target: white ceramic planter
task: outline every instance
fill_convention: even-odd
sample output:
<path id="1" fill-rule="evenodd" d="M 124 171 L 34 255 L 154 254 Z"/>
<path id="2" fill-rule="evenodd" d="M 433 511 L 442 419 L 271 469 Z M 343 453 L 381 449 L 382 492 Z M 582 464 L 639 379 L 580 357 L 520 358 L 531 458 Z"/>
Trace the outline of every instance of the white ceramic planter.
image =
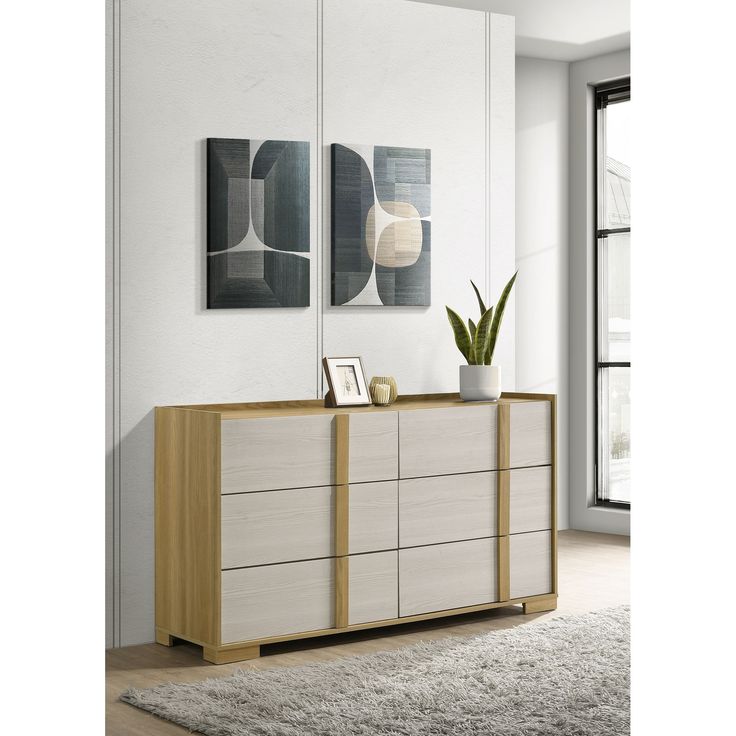
<path id="1" fill-rule="evenodd" d="M 461 398 L 465 401 L 489 400 L 494 401 L 499 399 L 501 395 L 501 370 L 499 366 L 493 365 L 460 365 L 459 370 L 459 386 Z"/>

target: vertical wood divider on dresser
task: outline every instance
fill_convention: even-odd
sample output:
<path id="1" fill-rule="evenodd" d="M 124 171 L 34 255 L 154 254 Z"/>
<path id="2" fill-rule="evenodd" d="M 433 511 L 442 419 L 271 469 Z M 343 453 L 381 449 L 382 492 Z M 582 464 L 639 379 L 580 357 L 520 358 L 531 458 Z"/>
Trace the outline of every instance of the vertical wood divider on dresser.
<path id="1" fill-rule="evenodd" d="M 506 404 L 499 404 L 497 408 L 497 466 L 498 470 L 497 481 L 497 568 L 498 601 L 507 601 L 510 597 L 510 562 L 509 541 L 510 511 L 510 406 Z"/>
<path id="2" fill-rule="evenodd" d="M 349 452 L 350 430 L 350 414 L 335 414 L 335 557 L 335 628 L 343 628 L 348 625 L 349 609 L 349 482 Z"/>
<path id="3" fill-rule="evenodd" d="M 551 525 L 552 547 L 551 559 L 552 561 L 552 591 L 554 595 L 558 595 L 558 579 L 557 562 L 558 546 L 557 491 L 557 398 L 556 394 L 549 397 L 551 404 L 551 464 L 552 469 L 551 488 Z"/>
<path id="4" fill-rule="evenodd" d="M 510 470 L 498 470 L 498 507 L 497 512 L 498 536 L 508 536 L 510 527 Z"/>

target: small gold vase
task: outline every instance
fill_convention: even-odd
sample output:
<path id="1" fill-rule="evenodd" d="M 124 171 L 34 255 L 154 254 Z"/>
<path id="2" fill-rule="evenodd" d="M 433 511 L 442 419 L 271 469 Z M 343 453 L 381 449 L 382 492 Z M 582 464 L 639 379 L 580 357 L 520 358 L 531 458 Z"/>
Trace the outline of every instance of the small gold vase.
<path id="1" fill-rule="evenodd" d="M 376 376 L 371 379 L 369 386 L 369 391 L 374 404 L 385 406 L 392 404 L 397 399 L 398 395 L 396 380 L 391 376 Z M 381 384 L 387 384 L 390 388 L 388 401 L 376 401 L 375 387 Z"/>

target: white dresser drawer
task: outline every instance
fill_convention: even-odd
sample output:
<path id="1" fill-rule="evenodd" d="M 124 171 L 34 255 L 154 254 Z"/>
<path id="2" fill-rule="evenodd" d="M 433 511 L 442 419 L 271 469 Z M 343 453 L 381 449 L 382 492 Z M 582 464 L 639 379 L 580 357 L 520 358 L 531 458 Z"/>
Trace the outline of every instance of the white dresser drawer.
<path id="1" fill-rule="evenodd" d="M 350 554 L 354 554 L 382 550 L 396 549 L 398 545 L 398 480 L 371 483 L 351 484 L 349 488 L 349 525 L 348 546 Z"/>
<path id="2" fill-rule="evenodd" d="M 348 620 L 350 625 L 394 618 L 398 617 L 398 552 L 394 550 L 379 553 L 356 555 L 349 557 L 349 571 Z"/>
<path id="3" fill-rule="evenodd" d="M 547 594 L 552 591 L 552 549 L 551 530 L 512 535 L 509 538 L 510 582 L 510 598 Z"/>
<path id="4" fill-rule="evenodd" d="M 488 603 L 497 600 L 497 539 L 483 539 L 477 540 L 399 550 L 399 615 L 403 617 L 429 612 Z"/>
<path id="5" fill-rule="evenodd" d="M 221 422 L 221 492 L 225 494 L 255 491 L 330 485 L 334 483 L 335 450 L 334 431 L 334 415 L 274 417 L 251 419 L 234 419 Z"/>
<path id="6" fill-rule="evenodd" d="M 399 547 L 407 547 L 496 536 L 497 532 L 497 472 L 484 472 L 410 479 L 402 479 L 399 483 Z"/>
<path id="7" fill-rule="evenodd" d="M 334 555 L 334 487 L 322 487 L 230 495 L 223 496 L 221 502 L 221 564 L 223 569 L 327 557 Z"/>
<path id="8" fill-rule="evenodd" d="M 398 479 L 398 412 L 362 413 L 351 413 L 349 424 L 349 482 L 354 483 Z"/>
<path id="9" fill-rule="evenodd" d="M 492 405 L 480 405 L 399 412 L 400 478 L 404 478 L 494 470 L 497 466 L 497 407 Z"/>
<path id="10" fill-rule="evenodd" d="M 221 567 L 225 569 L 329 557 L 335 555 L 335 486 L 318 487 L 224 495 L 221 500 Z M 349 491 L 349 554 L 394 549 L 398 546 L 398 481 L 385 481 L 376 483 L 352 484 Z"/>
<path id="11" fill-rule="evenodd" d="M 523 468 L 510 471 L 510 521 L 509 530 L 511 534 L 544 530 L 550 529 L 552 516 L 551 489 L 552 470 L 550 466 Z"/>
<path id="12" fill-rule="evenodd" d="M 530 401 L 510 404 L 510 468 L 544 465 L 551 465 L 552 449 L 551 426 L 551 403 L 547 401 Z"/>
<path id="13" fill-rule="evenodd" d="M 330 628 L 334 626 L 335 595 L 334 590 L 334 559 L 324 559 L 223 571 L 221 579 L 221 636 L 223 644 L 315 630 Z"/>

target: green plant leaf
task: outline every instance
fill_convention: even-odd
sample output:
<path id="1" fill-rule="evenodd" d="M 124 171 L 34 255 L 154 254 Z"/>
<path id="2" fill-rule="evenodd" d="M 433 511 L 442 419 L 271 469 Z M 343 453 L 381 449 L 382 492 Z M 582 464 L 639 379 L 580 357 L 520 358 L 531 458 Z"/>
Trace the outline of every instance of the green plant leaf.
<path id="1" fill-rule="evenodd" d="M 487 309 L 485 305 L 478 289 L 472 280 L 470 282 L 474 290 L 479 304 L 480 312 L 481 317 L 486 313 Z"/>
<path id="2" fill-rule="evenodd" d="M 511 278 L 505 287 L 497 304 L 490 331 L 489 341 L 485 356 L 485 364 L 491 365 L 499 331 L 507 301 L 519 271 L 517 271 Z"/>
<path id="3" fill-rule="evenodd" d="M 483 314 L 476 330 L 473 344 L 476 364 L 481 365 L 485 365 L 485 358 L 490 338 L 490 331 L 492 323 L 494 309 L 491 307 Z"/>
<path id="4" fill-rule="evenodd" d="M 474 364 L 474 358 L 471 351 L 472 346 L 469 332 L 462 319 L 450 308 L 446 306 L 449 321 L 453 330 L 456 344 L 461 353 L 469 364 Z"/>
<path id="5" fill-rule="evenodd" d="M 476 329 L 476 325 L 471 318 L 468 318 L 468 328 L 471 340 L 471 350 L 475 351 L 474 350 L 475 344 L 474 339 L 475 341 Z"/>

